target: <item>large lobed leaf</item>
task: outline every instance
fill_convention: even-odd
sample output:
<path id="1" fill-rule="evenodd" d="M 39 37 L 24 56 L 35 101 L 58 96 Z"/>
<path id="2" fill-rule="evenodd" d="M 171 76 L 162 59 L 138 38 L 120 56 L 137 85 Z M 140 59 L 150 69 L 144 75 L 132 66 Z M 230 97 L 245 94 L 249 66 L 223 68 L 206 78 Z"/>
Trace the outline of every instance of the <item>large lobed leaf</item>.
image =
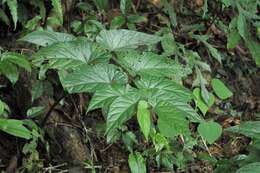
<path id="1" fill-rule="evenodd" d="M 155 107 L 162 102 L 169 104 L 174 108 L 177 109 L 183 113 L 183 116 L 185 116 L 194 122 L 200 122 L 203 120 L 202 119 L 196 112 L 188 103 L 191 99 L 191 93 L 183 87 L 176 83 L 172 81 L 167 79 L 163 79 L 148 77 L 144 78 L 143 77 L 140 81 L 136 82 L 137 87 L 142 90 L 143 97 L 145 97 L 152 106 Z"/>
<path id="2" fill-rule="evenodd" d="M 107 139 L 108 142 L 111 142 L 111 136 L 115 135 L 118 128 L 119 128 L 128 120 L 132 117 L 136 109 L 137 102 L 139 101 L 140 97 L 138 93 L 134 92 L 128 92 L 128 93 L 117 98 L 116 98 L 110 106 L 109 111 L 107 117 L 106 125 L 107 125 L 106 129 Z"/>
<path id="3" fill-rule="evenodd" d="M 65 69 L 74 68 L 83 64 L 93 64 L 103 62 L 108 62 L 109 58 L 109 56 L 106 52 L 102 50 L 95 44 L 90 42 L 86 39 L 81 38 L 83 39 L 72 40 L 74 41 L 62 42 L 56 43 L 41 49 L 34 55 L 34 61 L 33 61 L 35 65 L 40 66 L 44 63 L 44 64 L 48 63 L 48 67 L 51 68 L 60 69 L 64 70 Z"/>
<path id="4" fill-rule="evenodd" d="M 168 77 L 176 79 L 176 81 L 178 81 L 189 73 L 182 65 L 175 61 L 151 52 L 145 52 L 141 54 L 136 51 L 130 51 L 128 52 L 119 54 L 118 59 L 119 63 L 128 68 L 133 72 L 140 75 L 148 75 L 156 77 Z"/>
<path id="5" fill-rule="evenodd" d="M 91 92 L 95 92 L 95 91 L 104 87 L 107 85 L 114 84 L 126 84 L 127 82 L 127 76 L 115 66 L 111 64 L 98 64 L 94 66 L 82 66 L 78 68 L 74 71 L 73 72 L 61 77 L 61 81 L 64 88 L 68 90 L 70 93 Z"/>
<path id="6" fill-rule="evenodd" d="M 56 32 L 52 31 L 35 31 L 28 34 L 19 40 L 24 41 L 31 43 L 41 46 L 46 46 L 51 45 L 58 42 L 65 42 L 70 41 L 75 39 L 76 38 L 72 35 L 65 33 Z"/>
<path id="7" fill-rule="evenodd" d="M 96 39 L 97 42 L 105 48 L 111 51 L 116 51 L 130 49 L 137 48 L 138 46 L 145 45 L 151 45 L 156 43 L 160 41 L 160 38 L 156 36 L 147 34 L 145 33 L 134 31 L 123 29 L 119 29 L 121 30 L 102 30 Z"/>

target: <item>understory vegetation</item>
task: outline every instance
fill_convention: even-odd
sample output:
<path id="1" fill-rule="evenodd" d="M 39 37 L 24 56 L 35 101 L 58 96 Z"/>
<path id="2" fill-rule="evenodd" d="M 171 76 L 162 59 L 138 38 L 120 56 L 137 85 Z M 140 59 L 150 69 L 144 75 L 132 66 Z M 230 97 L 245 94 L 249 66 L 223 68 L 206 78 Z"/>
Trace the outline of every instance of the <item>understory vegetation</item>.
<path id="1" fill-rule="evenodd" d="M 1 173 L 67 172 L 78 173 L 84 172 L 99 173 L 167 173 L 195 172 L 204 173 L 260 173 L 260 167 L 260 55 L 260 31 L 259 0 L 89 0 L 0 0 L 0 169 Z"/>

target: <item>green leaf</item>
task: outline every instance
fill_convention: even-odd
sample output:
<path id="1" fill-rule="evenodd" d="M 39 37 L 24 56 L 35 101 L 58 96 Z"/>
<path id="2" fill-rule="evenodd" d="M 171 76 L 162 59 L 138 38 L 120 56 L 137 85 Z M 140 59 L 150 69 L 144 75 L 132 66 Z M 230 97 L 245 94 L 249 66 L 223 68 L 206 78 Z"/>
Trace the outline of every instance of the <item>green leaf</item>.
<path id="1" fill-rule="evenodd" d="M 158 121 L 158 126 L 160 131 L 164 136 L 169 137 L 175 137 L 182 134 L 184 135 L 188 133 L 189 133 L 188 121 L 187 121 L 184 113 L 175 108 L 170 105 L 165 104 L 164 106 L 163 104 L 158 106 L 157 106 L 155 110 L 159 118 Z"/>
<path id="2" fill-rule="evenodd" d="M 114 65 L 110 64 L 98 64 L 94 66 L 83 66 L 78 68 L 74 71 L 66 76 L 61 78 L 62 85 L 71 93 L 88 92 L 93 92 L 105 86 L 105 85 L 114 84 L 126 84 L 127 82 L 127 76 L 122 72 Z"/>
<path id="3" fill-rule="evenodd" d="M 233 132 L 235 133 L 239 133 L 252 138 L 260 139 L 260 121 L 246 121 L 248 122 L 244 122 L 239 125 L 231 127 L 229 127 L 229 128 L 225 130 L 227 131 Z"/>
<path id="4" fill-rule="evenodd" d="M 137 87 L 141 90 L 142 95 L 145 96 L 148 101 L 148 103 L 155 107 L 161 102 L 165 102 L 170 104 L 175 108 L 183 112 L 183 114 L 193 122 L 199 122 L 203 121 L 202 119 L 196 112 L 187 102 L 191 100 L 191 94 L 189 91 L 178 84 L 170 80 L 160 78 L 144 77 L 146 78 L 141 78 L 141 80 L 136 82 Z"/>
<path id="5" fill-rule="evenodd" d="M 72 35 L 65 33 L 56 32 L 50 31 L 35 31 L 28 34 L 22 38 L 21 37 L 20 41 L 24 41 L 35 44 L 41 46 L 46 46 L 51 45 L 58 42 L 65 42 L 70 41 L 75 39 L 76 38 Z"/>
<path id="6" fill-rule="evenodd" d="M 26 113 L 28 118 L 34 118 L 44 113 L 45 107 L 43 106 L 39 106 L 35 107 L 32 107 L 26 111 L 28 112 Z"/>
<path id="7" fill-rule="evenodd" d="M 49 68 L 59 69 L 66 70 L 64 69 L 74 68 L 79 66 L 83 64 L 91 64 L 103 62 L 108 62 L 109 58 L 108 54 L 104 51 L 100 49 L 97 45 L 85 39 L 78 39 L 72 41 L 57 43 L 53 44 L 50 46 L 45 47 L 39 50 L 33 57 L 34 58 L 33 62 L 35 65 L 40 67 L 43 63 L 48 65 Z"/>
<path id="8" fill-rule="evenodd" d="M 246 45 L 248 48 L 250 52 L 250 53 L 255 61 L 256 64 L 259 68 L 260 66 L 260 48 L 259 50 L 260 45 L 259 43 L 255 41 L 251 38 L 249 38 L 245 40 Z"/>
<path id="9" fill-rule="evenodd" d="M 218 123 L 211 121 L 209 122 L 203 122 L 199 124 L 198 129 L 199 134 L 210 144 L 212 144 L 220 137 L 222 133 L 222 129 L 221 125 L 218 124 Z"/>
<path id="10" fill-rule="evenodd" d="M 110 28 L 112 29 L 116 29 L 122 27 L 125 23 L 125 18 L 122 16 L 117 16 L 114 18 L 113 19 L 111 22 Z"/>
<path id="11" fill-rule="evenodd" d="M 231 30 L 228 35 L 227 46 L 228 49 L 232 49 L 236 47 L 236 46 L 239 42 L 241 39 L 241 38 L 238 32 L 236 31 L 238 30 Z"/>
<path id="12" fill-rule="evenodd" d="M 259 173 L 260 167 L 260 162 L 254 162 L 256 163 L 251 163 L 244 166 L 236 171 L 235 173 Z"/>
<path id="13" fill-rule="evenodd" d="M 30 20 L 27 21 L 25 26 L 24 27 L 30 31 L 31 31 L 37 28 L 37 27 L 39 23 L 42 18 L 42 17 L 38 15 L 36 16 Z"/>
<path id="14" fill-rule="evenodd" d="M 151 124 L 151 119 L 150 115 L 149 106 L 147 102 L 143 100 L 140 100 L 138 104 L 137 113 L 137 119 L 142 132 L 143 132 L 144 135 L 146 140 L 148 141 L 148 137 L 150 132 Z"/>
<path id="15" fill-rule="evenodd" d="M 14 24 L 14 31 L 16 28 L 17 23 L 18 19 L 18 16 L 17 11 L 18 7 L 17 0 L 7 0 L 7 4 L 10 10 L 11 14 Z"/>
<path id="16" fill-rule="evenodd" d="M 9 134 L 19 137 L 27 139 L 30 139 L 32 137 L 31 133 L 27 128 L 23 126 L 23 121 L 19 120 L 7 119 L 0 119 L 0 130 L 1 130 Z"/>
<path id="17" fill-rule="evenodd" d="M 127 86 L 126 88 L 124 85 L 107 85 L 102 88 L 97 90 L 91 100 L 88 107 L 88 111 L 94 110 L 98 108 L 103 108 L 105 104 L 109 104 L 110 105 L 116 98 L 125 94 L 130 90 L 131 90 L 131 87 Z"/>
<path id="18" fill-rule="evenodd" d="M 124 123 L 131 118 L 135 111 L 136 105 L 139 100 L 140 97 L 139 96 L 136 92 L 130 92 L 126 94 L 115 99 L 110 106 L 109 111 L 107 117 L 107 124 L 106 133 L 108 137 L 107 138 L 108 143 L 111 135 L 112 137 L 114 133 L 115 135 L 115 131 L 123 125 L 123 123 Z"/>
<path id="19" fill-rule="evenodd" d="M 117 51 L 129 49 L 133 49 L 139 47 L 137 46 L 146 45 L 151 45 L 156 43 L 160 41 L 160 38 L 156 36 L 147 34 L 145 33 L 123 29 L 119 29 L 121 30 L 102 30 L 96 39 L 97 42 L 105 48 L 111 51 Z"/>
<path id="20" fill-rule="evenodd" d="M 144 52 L 140 54 L 136 51 L 130 51 L 126 53 L 119 53 L 118 60 L 119 63 L 125 67 L 129 69 L 136 74 L 141 75 L 149 75 L 155 77 L 168 77 L 176 79 L 178 82 L 183 78 L 187 76 L 190 72 L 189 69 L 184 68 L 183 65 L 180 64 L 175 61 L 159 55 L 155 54 L 151 52 Z"/>
<path id="21" fill-rule="evenodd" d="M 133 153 L 132 153 L 129 155 L 128 162 L 130 169 L 132 173 L 146 173 L 146 166 L 145 161 L 141 154 L 139 152 L 135 152 Z"/>
<path id="22" fill-rule="evenodd" d="M 0 63 L 0 75 L 1 73 L 3 74 L 10 80 L 12 84 L 15 84 L 17 82 L 19 75 L 18 71 L 16 67 L 16 66 L 9 62 L 3 61 L 1 62 Z"/>
<path id="23" fill-rule="evenodd" d="M 107 11 L 109 6 L 108 1 L 109 0 L 93 0 L 95 4 L 95 5 L 99 11 L 100 13 L 102 10 Z"/>
<path id="24" fill-rule="evenodd" d="M 13 52 L 5 52 L 7 53 L 3 53 L 1 56 L 1 60 L 3 61 L 7 61 L 17 65 L 25 69 L 30 72 L 31 70 L 31 66 L 26 57 L 23 55 Z"/>
<path id="25" fill-rule="evenodd" d="M 132 1 L 130 0 L 120 0 L 120 9 L 123 15 L 126 15 L 128 11 L 131 7 Z"/>
<path id="26" fill-rule="evenodd" d="M 166 34 L 168 35 L 164 35 L 161 42 L 163 50 L 164 50 L 164 55 L 168 56 L 176 54 L 178 50 L 177 49 L 177 45 L 174 38 L 172 34 Z"/>
<path id="27" fill-rule="evenodd" d="M 0 18 L 6 25 L 10 25 L 10 22 L 8 17 L 4 11 L 4 10 L 0 8 Z"/>
<path id="28" fill-rule="evenodd" d="M 63 24 L 63 12 L 61 0 L 51 0 L 53 8 L 54 8 L 54 11 L 58 17 L 59 20 L 61 25 Z"/>
<path id="29" fill-rule="evenodd" d="M 221 80 L 217 79 L 213 79 L 211 83 L 212 85 L 212 87 L 215 93 L 220 99 L 224 100 L 232 96 L 233 94 L 225 85 Z"/>
<path id="30" fill-rule="evenodd" d="M 209 95 L 209 101 L 208 105 L 203 101 L 201 96 L 201 92 L 199 88 L 195 88 L 193 91 L 193 93 L 195 97 L 195 99 L 196 105 L 203 114 L 204 115 L 206 114 L 208 110 L 214 103 L 215 98 L 213 94 L 211 92 Z"/>

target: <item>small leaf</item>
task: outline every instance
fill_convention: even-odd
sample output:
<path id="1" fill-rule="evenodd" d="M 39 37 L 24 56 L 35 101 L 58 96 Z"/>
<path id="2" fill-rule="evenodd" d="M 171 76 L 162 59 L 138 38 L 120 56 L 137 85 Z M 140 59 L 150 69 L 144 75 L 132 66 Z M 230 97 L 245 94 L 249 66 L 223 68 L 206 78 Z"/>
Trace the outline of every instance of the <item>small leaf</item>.
<path id="1" fill-rule="evenodd" d="M 38 107 L 33 107 L 27 110 L 27 114 L 26 112 L 28 118 L 34 118 L 42 114 L 43 112 L 44 114 L 45 107 L 43 106 L 36 106 Z"/>
<path id="2" fill-rule="evenodd" d="M 129 155 L 128 162 L 130 169 L 132 173 L 146 173 L 146 166 L 145 161 L 141 154 L 139 152 L 135 152 L 133 153 L 132 153 Z"/>
<path id="3" fill-rule="evenodd" d="M 16 29 L 18 18 L 17 10 L 18 8 L 17 0 L 7 0 L 7 4 L 10 10 L 14 25 L 14 30 Z"/>
<path id="4" fill-rule="evenodd" d="M 198 129 L 199 134 L 210 144 L 212 144 L 220 137 L 222 133 L 222 129 L 221 125 L 218 124 L 218 123 L 211 121 L 209 122 L 203 122 L 199 124 Z"/>
<path id="5" fill-rule="evenodd" d="M 22 38 L 21 37 L 20 41 L 24 41 L 35 44 L 41 46 L 45 46 L 53 44 L 59 42 L 65 42 L 70 41 L 75 39 L 76 38 L 72 35 L 65 33 L 56 32 L 50 31 L 35 31 L 28 34 Z"/>
<path id="6" fill-rule="evenodd" d="M 236 171 L 235 173 L 259 173 L 260 167 L 260 162 L 254 162 L 256 163 L 251 163 L 244 166 Z"/>
<path id="7" fill-rule="evenodd" d="M 105 48 L 111 51 L 117 51 L 129 49 L 133 49 L 139 47 L 137 46 L 146 45 L 151 45 L 156 43 L 160 41 L 160 38 L 156 36 L 147 34 L 145 33 L 123 29 L 118 29 L 120 30 L 102 30 L 96 39 L 97 42 Z"/>
<path id="8" fill-rule="evenodd" d="M 213 79 L 211 83 L 212 85 L 212 87 L 217 96 L 221 99 L 224 100 L 232 96 L 233 94 L 225 85 L 221 80 L 217 79 Z"/>
<path id="9" fill-rule="evenodd" d="M 202 99 L 201 97 L 201 93 L 199 88 L 195 88 L 193 91 L 193 93 L 195 97 L 196 106 L 198 107 L 203 114 L 204 115 L 205 115 L 210 107 L 214 104 L 214 100 L 215 100 L 214 96 L 211 92 L 209 95 L 209 101 L 208 105 L 206 104 L 205 103 Z"/>
<path id="10" fill-rule="evenodd" d="M 182 134 L 184 135 L 188 133 L 189 133 L 188 121 L 186 120 L 185 115 L 185 114 L 177 109 L 176 109 L 170 105 L 160 105 L 156 107 L 156 110 L 155 110 L 159 118 L 158 121 L 158 126 L 160 131 L 164 136 L 169 137 L 174 137 Z"/>
<path id="11" fill-rule="evenodd" d="M 151 119 L 150 115 L 149 106 L 147 102 L 143 100 L 141 100 L 140 102 L 139 100 L 137 111 L 137 119 L 142 132 L 143 132 L 144 135 L 146 140 L 148 141 L 148 137 L 150 132 L 151 124 Z"/>
<path id="12" fill-rule="evenodd" d="M 236 46 L 239 42 L 241 39 L 240 35 L 239 34 L 236 30 L 231 30 L 229 34 L 228 33 L 227 47 L 228 49 L 232 49 L 236 47 Z"/>

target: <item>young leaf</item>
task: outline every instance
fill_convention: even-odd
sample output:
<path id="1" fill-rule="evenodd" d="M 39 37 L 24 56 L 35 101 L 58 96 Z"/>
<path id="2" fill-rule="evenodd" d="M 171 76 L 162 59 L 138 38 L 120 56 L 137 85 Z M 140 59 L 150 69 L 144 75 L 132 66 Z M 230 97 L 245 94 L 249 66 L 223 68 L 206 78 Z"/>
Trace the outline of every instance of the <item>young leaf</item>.
<path id="1" fill-rule="evenodd" d="M 213 79 L 211 83 L 212 85 L 212 87 L 217 96 L 221 99 L 224 100 L 232 96 L 233 94 L 225 85 L 221 80 L 217 79 Z"/>
<path id="2" fill-rule="evenodd" d="M 122 72 L 114 65 L 110 64 L 98 64 L 94 66 L 81 66 L 71 73 L 67 74 L 67 76 L 65 77 L 60 76 L 63 87 L 69 91 L 70 93 L 89 92 L 94 92 L 99 89 L 105 86 L 105 85 L 116 84 L 126 84 L 127 82 L 127 76 Z"/>
<path id="3" fill-rule="evenodd" d="M 126 94 L 115 99 L 110 106 L 109 111 L 107 117 L 107 125 L 106 132 L 107 136 L 113 136 L 113 135 L 118 128 L 122 126 L 123 122 L 124 123 L 131 118 L 135 111 L 136 105 L 139 100 L 140 97 L 139 94 L 138 94 L 134 92 L 130 92 Z M 108 139 L 110 138 L 107 138 L 108 142 L 110 142 Z"/>
<path id="4" fill-rule="evenodd" d="M 139 47 L 137 46 L 146 45 L 151 45 L 156 43 L 160 41 L 160 38 L 156 36 L 143 33 L 135 31 L 128 30 L 124 29 L 119 29 L 121 30 L 102 30 L 96 39 L 97 42 L 105 48 L 111 51 L 117 51 L 129 49 L 133 49 Z"/>
<path id="5" fill-rule="evenodd" d="M 220 137 L 222 133 L 222 129 L 221 125 L 218 124 L 218 123 L 211 121 L 209 122 L 203 122 L 199 124 L 198 129 L 199 134 L 210 144 L 212 144 Z"/>
<path id="6" fill-rule="evenodd" d="M 14 31 L 16 29 L 18 18 L 17 9 L 18 7 L 17 0 L 7 0 L 7 4 L 10 10 L 14 25 Z"/>
<path id="7" fill-rule="evenodd" d="M 50 31 L 35 31 L 28 34 L 22 38 L 21 37 L 20 41 L 24 41 L 35 44 L 40 46 L 44 46 L 51 45 L 58 42 L 65 42 L 70 41 L 75 39 L 76 38 L 72 35 L 65 33 L 56 32 Z"/>
<path id="8" fill-rule="evenodd" d="M 256 163 L 251 163 L 244 166 L 236 171 L 235 173 L 259 173 L 260 167 L 260 162 L 254 162 Z"/>
<path id="9" fill-rule="evenodd" d="M 146 166 L 145 161 L 141 154 L 139 152 L 135 152 L 133 153 L 132 153 L 129 155 L 128 162 L 130 168 L 132 173 L 146 173 Z"/>
<path id="10" fill-rule="evenodd" d="M 164 136 L 169 137 L 174 137 L 182 134 L 184 135 L 188 133 L 189 133 L 188 121 L 186 120 L 185 115 L 185 114 L 177 109 L 176 109 L 170 105 L 158 105 L 155 110 L 159 118 L 158 121 L 158 126 L 160 131 Z"/>
<path id="11" fill-rule="evenodd" d="M 206 104 L 205 103 L 202 99 L 200 90 L 199 88 L 195 88 L 193 91 L 193 96 L 194 94 L 195 98 L 196 105 L 203 114 L 204 115 L 205 115 L 210 107 L 214 104 L 214 100 L 215 100 L 214 96 L 211 92 L 209 95 L 209 101 L 208 105 Z"/>
<path id="12" fill-rule="evenodd" d="M 19 120 L 9 119 L 0 119 L 0 130 L 1 130 L 9 134 L 19 137 L 27 139 L 30 139 L 32 137 L 31 133 L 27 128 L 23 126 L 23 121 Z"/>
<path id="13" fill-rule="evenodd" d="M 137 119 L 142 132 L 143 132 L 144 135 L 146 140 L 148 141 L 148 137 L 150 132 L 151 123 L 151 119 L 150 115 L 149 106 L 147 102 L 143 100 L 140 100 L 138 104 L 137 113 Z"/>
<path id="14" fill-rule="evenodd" d="M 240 133 L 246 136 L 253 138 L 260 139 L 260 121 L 246 121 L 248 122 L 244 122 L 239 125 L 231 127 L 229 127 L 229 128 L 225 130 L 228 131 L 236 133 Z"/>

